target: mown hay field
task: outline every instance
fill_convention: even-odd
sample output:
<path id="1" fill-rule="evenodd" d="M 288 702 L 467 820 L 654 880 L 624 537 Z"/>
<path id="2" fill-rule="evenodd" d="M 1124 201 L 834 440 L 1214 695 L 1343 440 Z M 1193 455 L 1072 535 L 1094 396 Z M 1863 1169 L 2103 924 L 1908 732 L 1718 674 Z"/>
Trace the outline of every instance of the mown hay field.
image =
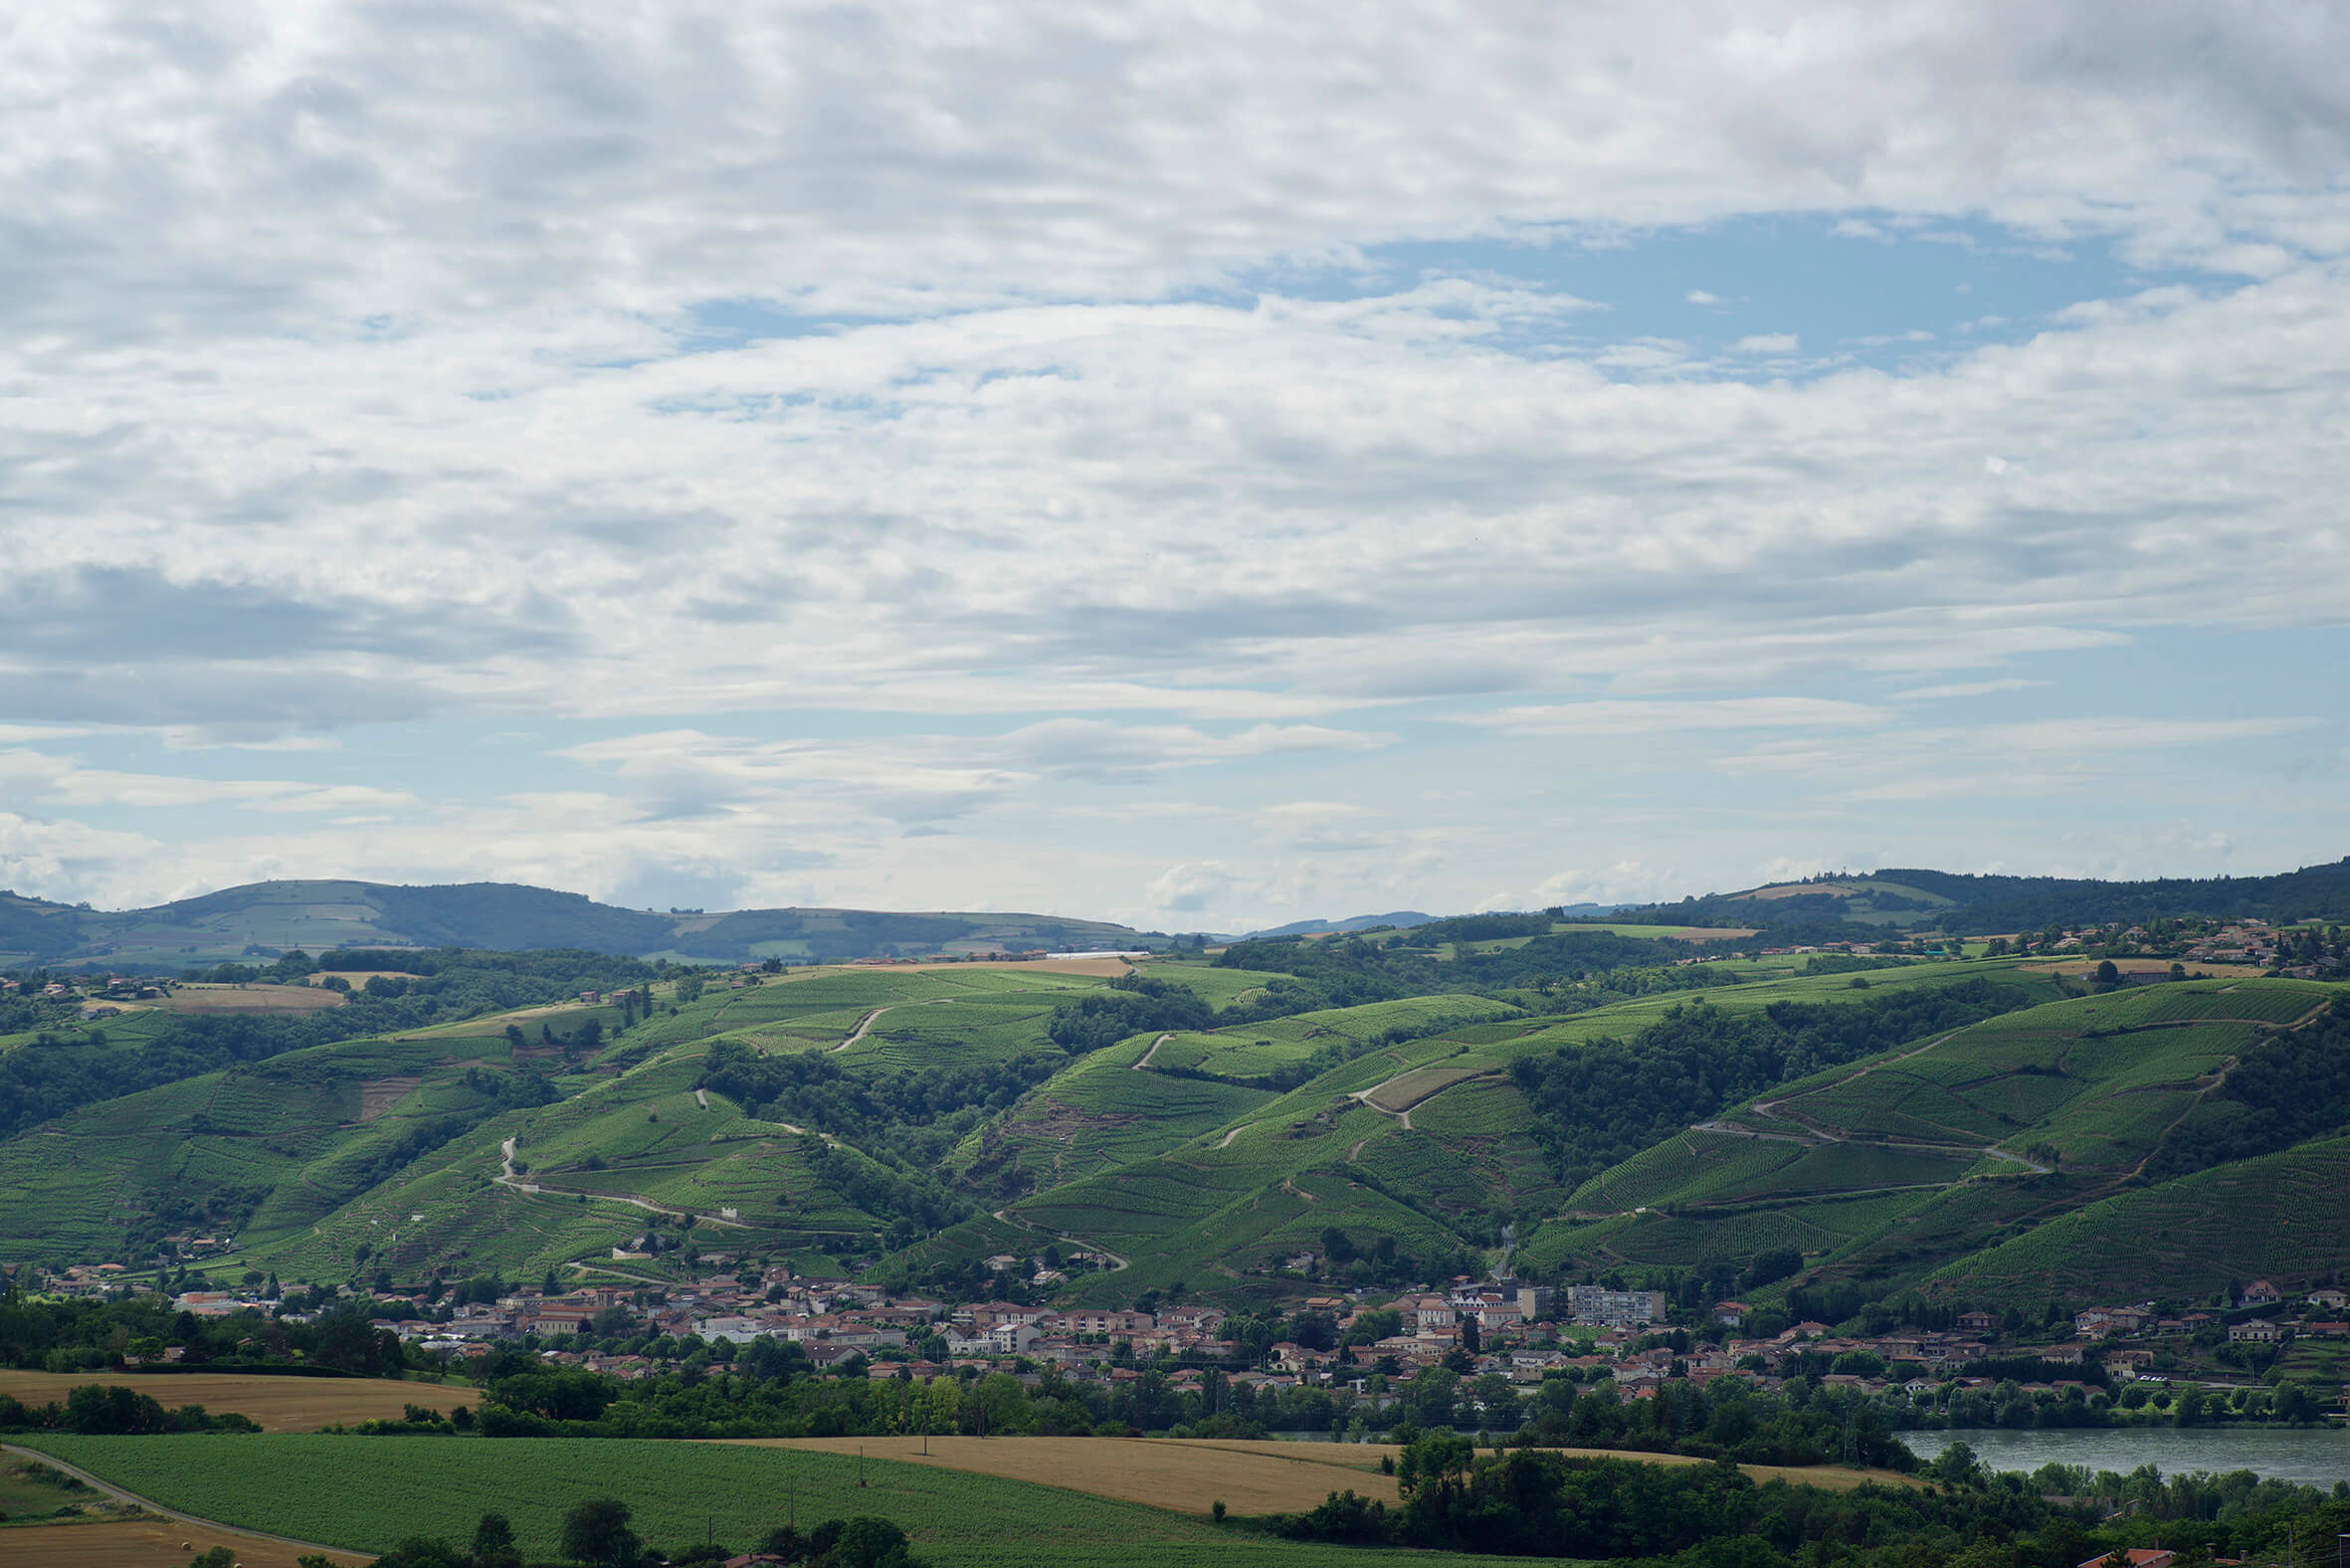
<path id="1" fill-rule="evenodd" d="M 308 1433 L 330 1425 L 399 1418 L 408 1403 L 436 1409 L 447 1415 L 459 1406 L 474 1407 L 479 1395 L 472 1388 L 409 1381 L 277 1376 L 253 1373 L 144 1373 L 119 1370 L 69 1374 L 0 1369 L 0 1394 L 34 1407 L 65 1401 L 71 1389 L 93 1383 L 127 1387 L 173 1409 L 195 1403 L 213 1413 L 234 1412 L 246 1415 L 271 1433 Z"/>
<path id="2" fill-rule="evenodd" d="M 302 984 L 256 983 L 232 985 L 187 984 L 177 986 L 153 1006 L 176 1013 L 308 1013 L 342 1006 L 347 998 L 339 992 Z"/>
<path id="3" fill-rule="evenodd" d="M 304 1548 L 178 1521 L 150 1517 L 134 1520 L 0 1528 L 0 1561 L 39 1565 L 43 1568 L 182 1568 L 195 1556 L 225 1544 L 245 1568 L 295 1568 Z M 334 1552 L 334 1561 L 355 1565 L 368 1561 L 364 1553 Z"/>

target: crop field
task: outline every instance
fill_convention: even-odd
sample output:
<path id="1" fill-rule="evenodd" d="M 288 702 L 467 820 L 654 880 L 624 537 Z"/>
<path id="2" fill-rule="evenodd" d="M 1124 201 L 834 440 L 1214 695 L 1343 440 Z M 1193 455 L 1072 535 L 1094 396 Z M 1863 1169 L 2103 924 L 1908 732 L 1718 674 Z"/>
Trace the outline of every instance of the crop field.
<path id="1" fill-rule="evenodd" d="M 1147 964 L 1142 971 L 1148 978 L 1164 980 L 1183 987 L 1202 997 L 1215 1009 L 1222 1011 L 1241 1001 L 1252 998 L 1272 981 L 1290 978 L 1277 973 L 1160 961 Z"/>
<path id="2" fill-rule="evenodd" d="M 2350 1189 L 2350 1138 L 2335 1138 L 2206 1171 L 2148 1188 L 2123 1191 L 2039 1225 L 2012 1240 L 1940 1270 L 1926 1288 L 1995 1300 L 2087 1302 L 2152 1275 L 2184 1297 L 2217 1288 L 2232 1278 L 2268 1274 L 2289 1288 L 2321 1280 L 2350 1265 L 2350 1235 L 2341 1224 L 2342 1194 Z"/>
<path id="3" fill-rule="evenodd" d="M 903 1072 L 962 1063 L 1007 1061 L 1026 1053 L 1060 1051 L 1046 1033 L 1056 999 L 1018 995 L 887 1009 L 877 1017 L 865 1037 L 843 1050 L 839 1060 L 844 1066 Z"/>
<path id="4" fill-rule="evenodd" d="M 443 1413 L 477 1404 L 477 1392 L 465 1386 L 382 1379 L 294 1377 L 246 1373 L 146 1373 L 127 1371 L 62 1374 L 0 1368 L 0 1396 L 14 1397 L 29 1407 L 63 1402 L 71 1389 L 95 1382 L 123 1385 L 149 1395 L 169 1409 L 197 1403 L 215 1414 L 232 1411 L 251 1417 L 268 1432 L 312 1433 L 327 1425 L 399 1418 L 406 1404 L 439 1408 Z"/>
<path id="5" fill-rule="evenodd" d="M 1046 1188 L 1168 1151 L 1227 1125 L 1273 1098 L 1271 1091 L 1132 1070 L 1148 1047 L 1148 1037 L 1087 1055 L 1027 1095 L 1004 1118 L 971 1134 L 957 1150 L 952 1165 L 965 1172 L 982 1159 L 1006 1162 L 1035 1176 Z"/>
<path id="6" fill-rule="evenodd" d="M 886 1437 L 882 1438 L 733 1440 L 726 1445 L 855 1456 L 861 1450 L 872 1457 L 1066 1488 L 1095 1496 L 1207 1516 L 1215 1499 L 1241 1514 L 1301 1511 L 1319 1504 L 1330 1490 L 1350 1488 L 1393 1505 L 1399 1500 L 1394 1477 L 1380 1472 L 1380 1460 L 1400 1451 L 1384 1446 L 1198 1440 L 1105 1440 L 1090 1438 Z"/>
<path id="7" fill-rule="evenodd" d="M 1531 1113 L 1518 1089 L 1504 1078 L 1460 1082 L 1426 1098 L 1413 1107 L 1414 1127 L 1440 1138 L 1502 1137 L 1522 1135 Z"/>
<path id="8" fill-rule="evenodd" d="M 1191 1515 L 999 1476 L 801 1448 L 621 1440 L 343 1439 L 324 1437 L 43 1438 L 32 1445 L 160 1502 L 224 1523 L 363 1550 L 379 1550 L 412 1533 L 464 1540 L 486 1509 L 507 1513 L 526 1557 L 553 1557 L 562 1513 L 585 1497 L 618 1497 L 633 1509 L 632 1525 L 651 1542 L 675 1550 L 710 1532 L 739 1551 L 791 1514 L 803 1529 L 824 1518 L 869 1514 L 891 1518 L 905 1528 L 917 1553 L 940 1568 L 1018 1568 L 1022 1565 L 1133 1564 L 1140 1568 L 1355 1568 L 1397 1561 L 1395 1554 L 1237 1537 Z M 1433 1568 L 1496 1567 L 1524 1560 L 1414 1553 L 1410 1561 Z M 1324 1492 L 1349 1483 L 1344 1470 L 1323 1465 L 1337 1479 Z M 1125 1449 L 1118 1440 L 1076 1440 Z"/>

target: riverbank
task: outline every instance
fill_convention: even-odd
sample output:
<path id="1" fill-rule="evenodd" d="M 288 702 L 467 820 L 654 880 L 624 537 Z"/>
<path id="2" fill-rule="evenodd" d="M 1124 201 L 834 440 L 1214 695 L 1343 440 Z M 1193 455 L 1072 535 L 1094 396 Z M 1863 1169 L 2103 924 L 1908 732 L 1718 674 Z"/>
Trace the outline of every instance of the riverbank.
<path id="1" fill-rule="evenodd" d="M 1982 1429 L 1902 1432 L 1897 1437 L 1922 1460 L 1931 1461 L 1953 1442 L 1963 1442 L 1994 1471 L 2030 1471 L 2052 1463 L 2123 1473 L 2151 1464 L 2167 1476 L 2198 1471 L 2222 1473 L 2246 1469 L 2263 1477 L 2328 1487 L 2350 1480 L 2350 1432 L 2337 1428 L 2280 1428 L 2276 1427 L 2149 1428 Z"/>

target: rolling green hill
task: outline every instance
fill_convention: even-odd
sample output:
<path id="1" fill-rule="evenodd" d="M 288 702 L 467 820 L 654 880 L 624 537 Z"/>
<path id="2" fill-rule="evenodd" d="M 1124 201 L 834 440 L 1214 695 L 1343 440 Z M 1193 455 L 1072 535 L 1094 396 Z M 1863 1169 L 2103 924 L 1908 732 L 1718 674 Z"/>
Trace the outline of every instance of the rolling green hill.
<path id="1" fill-rule="evenodd" d="M 1592 1048 L 1679 1015 L 1686 995 L 1632 999 L 1564 1018 L 1538 1016 L 1484 997 L 1454 993 L 1319 1012 L 1198 1033 L 1137 1036 L 1064 1071 L 955 1151 L 959 1175 L 996 1198 L 1037 1189 L 915 1251 L 915 1267 L 1065 1239 L 1121 1258 L 1124 1268 L 1076 1284 L 1078 1299 L 1109 1302 L 1181 1281 L 1188 1289 L 1281 1294 L 1283 1260 L 1308 1252 L 1327 1255 L 1331 1231 L 1348 1251 L 1395 1256 L 1453 1273 L 1498 1251 L 1510 1224 L 1524 1231 L 1568 1207 L 1569 1191 L 1544 1145 L 1540 1121 L 1511 1078 L 1514 1062 Z M 1776 1004 L 1832 1008 L 1934 992 L 1991 973 L 2012 981 L 2011 1006 L 2054 993 L 2053 982 L 1997 966 L 1944 964 L 1883 971 L 1862 991 L 1842 976 L 1771 977 L 1705 991 L 1708 1005 L 1732 1015 L 1764 1015 Z"/>
<path id="2" fill-rule="evenodd" d="M 1147 968 L 1178 992 L 1077 972 L 984 964 L 837 968 L 709 978 L 655 968 L 651 1009 L 557 1003 L 496 1011 L 444 1010 L 374 1036 L 171 1066 L 159 1015 L 125 1014 L 106 1043 L 20 1044 L 6 1060 L 64 1064 L 137 1057 L 139 1091 L 75 1107 L 0 1144 L 0 1261 L 143 1258 L 162 1237 L 233 1234 L 236 1251 L 209 1266 L 329 1283 L 388 1272 L 668 1274 L 677 1251 L 721 1250 L 901 1278 L 1057 1243 L 1110 1263 L 1065 1287 L 1067 1300 L 1122 1304 L 1154 1288 L 1265 1298 L 1485 1271 L 1507 1258 L 1534 1275 L 1701 1274 L 1727 1287 L 1768 1257 L 1800 1260 L 1758 1291 L 1845 1291 L 1856 1301 L 1920 1286 L 1996 1293 L 2030 1274 L 2033 1239 L 2082 1215 L 2126 1215 L 2182 1182 L 2244 1208 L 2316 1181 L 2298 1147 L 2350 1123 L 2328 1083 L 2332 985 L 2283 979 L 2166 983 L 2090 994 L 2019 960 L 1908 962 L 1861 972 L 1731 959 L 1676 965 L 1646 938 L 1458 924 L 1447 943 L 1272 942 Z M 2127 1245 L 2080 1249 L 2082 1288 L 2126 1272 Z M 2287 1174 L 2240 1188 L 2217 1179 L 2265 1160 Z M 416 994 L 355 997 L 348 1011 L 420 1006 Z M 1122 1021 L 1082 1039 L 1060 1026 L 1078 1017 Z M 1156 1010 L 1179 1025 L 1115 1037 Z"/>
<path id="3" fill-rule="evenodd" d="M 2172 1203 L 2154 1196 L 2177 1184 L 2140 1189 L 2162 1161 L 2193 1171 L 2205 1128 L 2242 1141 L 2248 1114 L 2228 1076 L 2294 1048 L 2342 988 L 2290 981 L 2179 983 L 2049 1003 L 1804 1078 L 1678 1131 L 1584 1183 L 1526 1250 L 1537 1264 L 1736 1270 L 1765 1254 L 1792 1248 L 1805 1256 L 1804 1282 L 1849 1281 L 1876 1295 L 1933 1277 L 2047 1295 L 2022 1268 L 1971 1272 L 1962 1261 L 1974 1255 L 2032 1257 L 2059 1218 L 2118 1204 L 2117 1215 Z M 2208 1193 L 2234 1192 L 2208 1172 L 2187 1177 Z M 2247 1210 L 2247 1235 L 2276 1235 Z M 2130 1254 L 2127 1241 L 2105 1246 L 2107 1258 Z M 2084 1274 L 2108 1282 L 2122 1268 Z M 2285 1267 L 2272 1250 L 2264 1267 Z"/>

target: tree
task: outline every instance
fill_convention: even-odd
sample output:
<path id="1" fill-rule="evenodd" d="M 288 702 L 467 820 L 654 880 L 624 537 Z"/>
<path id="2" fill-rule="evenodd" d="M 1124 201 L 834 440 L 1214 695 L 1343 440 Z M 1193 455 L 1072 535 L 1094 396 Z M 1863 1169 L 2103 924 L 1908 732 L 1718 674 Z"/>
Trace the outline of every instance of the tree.
<path id="1" fill-rule="evenodd" d="M 871 1516 L 857 1516 L 841 1522 L 837 1536 L 829 1549 L 828 1560 L 839 1568 L 918 1568 L 908 1549 L 907 1537 L 901 1527 L 889 1520 Z"/>
<path id="2" fill-rule="evenodd" d="M 641 1538 L 628 1525 L 633 1512 L 625 1502 L 609 1498 L 583 1500 L 566 1514 L 560 1534 L 560 1549 L 566 1557 L 594 1568 L 635 1568 L 644 1552 Z"/>
<path id="3" fill-rule="evenodd" d="M 481 1515 L 473 1540 L 472 1554 L 475 1568 L 519 1568 L 521 1559 L 510 1522 L 501 1512 L 488 1511 Z"/>

